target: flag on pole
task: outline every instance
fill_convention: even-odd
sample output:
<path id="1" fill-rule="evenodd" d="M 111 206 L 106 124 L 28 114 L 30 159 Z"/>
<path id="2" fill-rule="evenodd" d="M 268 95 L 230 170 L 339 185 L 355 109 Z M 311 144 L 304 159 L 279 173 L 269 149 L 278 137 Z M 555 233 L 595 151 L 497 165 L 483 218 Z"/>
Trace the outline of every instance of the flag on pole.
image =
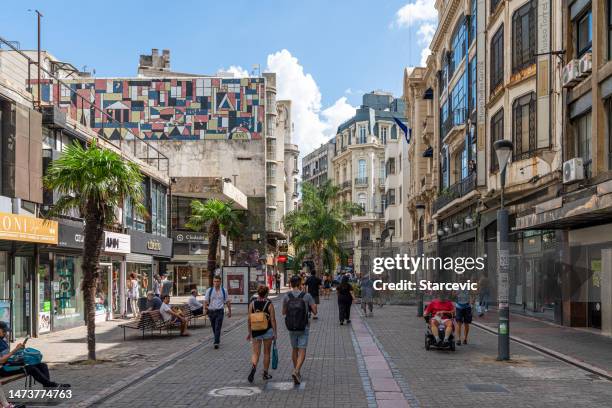
<path id="1" fill-rule="evenodd" d="M 411 136 L 411 129 L 410 129 L 402 122 L 397 118 L 394 115 L 393 118 L 396 123 L 404 133 L 407 144 L 411 143 L 410 142 Z"/>

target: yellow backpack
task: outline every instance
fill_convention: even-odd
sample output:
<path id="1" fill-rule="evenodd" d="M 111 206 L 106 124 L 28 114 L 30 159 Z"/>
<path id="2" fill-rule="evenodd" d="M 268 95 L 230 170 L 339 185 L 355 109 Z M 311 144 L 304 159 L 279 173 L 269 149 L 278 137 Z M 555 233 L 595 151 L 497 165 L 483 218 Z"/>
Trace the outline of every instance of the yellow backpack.
<path id="1" fill-rule="evenodd" d="M 268 329 L 269 317 L 268 313 L 264 312 L 264 311 L 269 303 L 267 300 L 262 309 L 257 311 L 254 308 L 254 300 L 252 304 L 253 310 L 249 315 L 249 320 L 251 324 L 251 331 L 260 331 Z"/>

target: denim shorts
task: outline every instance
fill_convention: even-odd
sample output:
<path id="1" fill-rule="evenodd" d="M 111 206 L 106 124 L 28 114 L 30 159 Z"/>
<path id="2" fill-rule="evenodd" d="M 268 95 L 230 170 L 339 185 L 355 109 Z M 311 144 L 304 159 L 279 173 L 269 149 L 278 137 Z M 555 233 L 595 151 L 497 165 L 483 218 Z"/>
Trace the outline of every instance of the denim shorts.
<path id="1" fill-rule="evenodd" d="M 253 337 L 254 340 L 269 340 L 273 339 L 274 335 L 273 329 L 271 328 L 269 328 L 266 332 L 260 335 Z"/>
<path id="2" fill-rule="evenodd" d="M 289 331 L 291 346 L 295 349 L 306 349 L 307 347 L 309 335 L 309 331 L 308 327 L 303 331 Z"/>

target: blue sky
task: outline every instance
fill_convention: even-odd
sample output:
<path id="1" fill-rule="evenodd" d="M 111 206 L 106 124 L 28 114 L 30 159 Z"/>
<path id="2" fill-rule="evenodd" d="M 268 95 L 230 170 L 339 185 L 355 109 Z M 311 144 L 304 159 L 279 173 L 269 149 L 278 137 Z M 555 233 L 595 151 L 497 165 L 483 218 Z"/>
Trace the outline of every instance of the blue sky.
<path id="1" fill-rule="evenodd" d="M 211 74 L 222 68 L 243 67 L 249 71 L 254 64 L 286 72 L 283 83 L 306 82 L 285 92 L 279 89 L 280 97 L 311 98 L 300 109 L 310 110 L 323 124 L 310 132 L 322 132 L 327 136 L 333 133 L 333 129 L 361 100 L 360 92 L 381 89 L 400 95 L 404 67 L 419 64 L 423 47 L 418 17 L 400 16 L 397 11 L 410 2 L 430 7 L 434 0 L 366 0 L 250 1 L 182 1 L 169 8 L 169 1 L 41 1 L 13 0 L 4 5 L 0 18 L 0 35 L 7 39 L 20 41 L 22 49 L 36 48 L 36 20 L 29 8 L 39 8 L 43 14 L 43 47 L 60 59 L 81 67 L 95 68 L 97 76 L 130 76 L 135 74 L 139 54 L 149 52 L 151 48 L 170 48 L 172 70 Z M 325 110 L 335 106 L 337 111 L 329 111 L 326 119 Z M 270 62 L 270 55 L 277 55 L 275 62 Z M 322 138 L 318 136 L 312 140 L 315 145 Z"/>

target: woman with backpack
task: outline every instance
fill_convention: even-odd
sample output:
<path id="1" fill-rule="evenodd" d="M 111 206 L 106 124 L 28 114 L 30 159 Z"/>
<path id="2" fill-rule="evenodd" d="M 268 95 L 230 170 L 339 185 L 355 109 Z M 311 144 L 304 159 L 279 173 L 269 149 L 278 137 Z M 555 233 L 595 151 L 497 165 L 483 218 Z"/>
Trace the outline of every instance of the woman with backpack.
<path id="1" fill-rule="evenodd" d="M 349 282 L 349 278 L 346 274 L 342 279 L 340 283 L 337 288 L 337 298 L 339 311 L 339 315 L 340 325 L 343 325 L 346 319 L 347 324 L 351 322 L 350 317 L 351 306 L 354 300 L 353 289 Z"/>
<path id="2" fill-rule="evenodd" d="M 270 362 L 272 343 L 277 337 L 277 327 L 274 306 L 268 298 L 269 288 L 261 284 L 257 290 L 257 297 L 253 297 L 249 305 L 248 332 L 247 340 L 252 340 L 252 354 L 251 359 L 252 363 L 252 367 L 248 376 L 248 382 L 253 383 L 260 356 L 262 343 L 264 348 L 263 367 L 264 370 L 262 376 L 264 381 L 273 377 L 268 373 Z"/>

